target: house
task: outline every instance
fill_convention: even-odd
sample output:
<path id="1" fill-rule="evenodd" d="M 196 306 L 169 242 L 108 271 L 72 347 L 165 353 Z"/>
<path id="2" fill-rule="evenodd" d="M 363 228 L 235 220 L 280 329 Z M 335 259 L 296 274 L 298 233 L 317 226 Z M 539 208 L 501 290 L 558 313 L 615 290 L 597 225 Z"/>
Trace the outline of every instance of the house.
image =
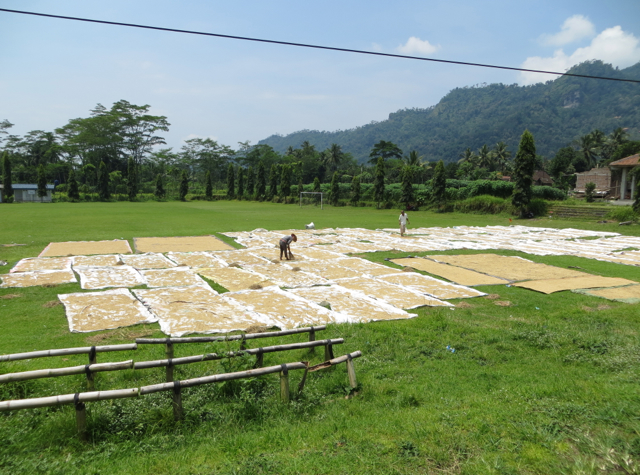
<path id="1" fill-rule="evenodd" d="M 54 189 L 54 185 L 48 184 L 46 185 L 47 195 L 41 198 L 37 195 L 37 184 L 13 184 L 12 187 L 14 191 L 14 202 L 52 202 L 52 193 Z M 4 185 L 0 185 L 0 202 L 4 202 Z"/>
<path id="2" fill-rule="evenodd" d="M 640 154 L 636 154 L 616 161 L 609 164 L 608 167 L 598 168 L 594 168 L 588 171 L 580 173 L 575 173 L 577 178 L 574 193 L 579 194 L 583 194 L 587 183 L 592 182 L 596 184 L 595 192 L 597 196 L 607 196 L 612 199 L 629 200 L 633 199 L 633 191 L 636 186 L 636 177 L 630 177 L 629 172 L 634 168 L 640 164 Z"/>
<path id="3" fill-rule="evenodd" d="M 636 186 L 636 179 L 634 175 L 629 181 L 629 172 L 634 168 L 640 164 L 640 154 L 637 154 L 615 161 L 609 164 L 609 167 L 612 171 L 612 179 L 611 184 L 612 192 L 612 196 L 622 200 L 627 199 L 633 199 L 633 192 Z"/>
<path id="4" fill-rule="evenodd" d="M 538 170 L 534 172 L 532 179 L 533 179 L 533 184 L 537 186 L 553 186 L 553 181 L 551 177 L 548 173 L 543 170 Z"/>

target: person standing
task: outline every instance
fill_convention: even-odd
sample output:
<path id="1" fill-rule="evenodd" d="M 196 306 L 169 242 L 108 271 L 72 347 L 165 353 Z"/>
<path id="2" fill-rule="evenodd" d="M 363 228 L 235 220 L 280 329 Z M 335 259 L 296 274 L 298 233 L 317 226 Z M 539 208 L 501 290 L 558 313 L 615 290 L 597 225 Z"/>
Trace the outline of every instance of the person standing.
<path id="1" fill-rule="evenodd" d="M 297 242 L 297 236 L 293 232 L 290 236 L 286 236 L 280 239 L 279 243 L 280 251 L 280 260 L 282 260 L 283 252 L 288 261 L 294 257 L 290 249 L 291 242 Z"/>
<path id="2" fill-rule="evenodd" d="M 403 237 L 406 230 L 407 223 L 409 223 L 408 215 L 407 214 L 406 215 L 404 210 L 403 209 L 399 217 L 400 232 L 402 238 Z"/>

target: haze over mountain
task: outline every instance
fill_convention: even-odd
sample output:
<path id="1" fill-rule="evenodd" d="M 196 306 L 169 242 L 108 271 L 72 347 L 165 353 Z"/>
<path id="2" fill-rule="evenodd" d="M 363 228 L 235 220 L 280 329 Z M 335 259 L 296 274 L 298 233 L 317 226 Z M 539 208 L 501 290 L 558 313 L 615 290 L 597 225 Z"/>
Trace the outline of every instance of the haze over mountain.
<path id="1" fill-rule="evenodd" d="M 308 141 L 321 151 L 336 143 L 360 162 L 368 161 L 371 148 L 378 140 L 393 141 L 407 154 L 414 149 L 427 160 L 457 161 L 461 153 L 468 147 L 475 151 L 485 143 L 491 147 L 503 140 L 515 154 L 521 134 L 527 128 L 534 136 L 538 154 L 550 159 L 559 148 L 569 145 L 575 140 L 597 128 L 607 133 L 619 127 L 626 128 L 631 139 L 640 139 L 640 84 L 562 76 L 556 80 L 527 86 L 496 84 L 456 88 L 443 97 L 438 104 L 426 109 L 404 109 L 390 114 L 388 119 L 347 130 L 327 131 L 302 130 L 286 135 L 273 135 L 259 142 L 273 147 L 276 151 L 285 152 L 289 146 L 297 149 L 303 141 Z M 600 61 L 589 61 L 574 67 L 567 72 L 579 74 L 640 80 L 640 63 L 625 69 L 620 70 Z"/>

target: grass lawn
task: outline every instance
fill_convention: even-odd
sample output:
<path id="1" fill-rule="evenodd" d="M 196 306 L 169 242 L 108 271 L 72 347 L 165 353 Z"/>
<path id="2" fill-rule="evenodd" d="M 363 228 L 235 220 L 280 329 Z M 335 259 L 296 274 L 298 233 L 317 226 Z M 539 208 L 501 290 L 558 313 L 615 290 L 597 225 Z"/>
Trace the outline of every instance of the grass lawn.
<path id="1" fill-rule="evenodd" d="M 334 348 L 336 355 L 361 349 L 364 356 L 354 362 L 360 387 L 357 396 L 349 399 L 345 366 L 310 375 L 304 392 L 286 406 L 278 402 L 278 376 L 184 389 L 185 421 L 173 422 L 169 393 L 88 404 L 90 440 L 84 444 L 76 438 L 73 406 L 0 413 L 0 473 L 94 474 L 264 474 L 397 474 L 430 473 L 491 474 L 527 473 L 552 474 L 636 473 L 640 472 L 640 306 L 613 302 L 567 292 L 545 295 L 515 287 L 493 286 L 480 288 L 512 304 L 508 307 L 496 306 L 493 299 L 467 299 L 468 308 L 420 308 L 412 320 L 331 326 L 317 338 L 345 338 L 345 344 Z M 115 239 L 154 236 L 188 236 L 240 230 L 301 228 L 312 220 L 318 227 L 396 227 L 399 211 L 349 207 L 320 209 L 267 203 L 226 202 L 16 204 L 0 206 L 0 244 L 18 243 L 26 246 L 0 247 L 0 259 L 10 263 L 0 268 L 2 274 L 21 258 L 37 256 L 50 241 Z M 86 334 L 70 334 L 62 306 L 50 306 L 58 294 L 79 291 L 78 283 L 49 288 L 0 289 L 0 354 L 43 349 L 131 342 L 136 336 L 163 336 L 157 324 Z M 1 399 L 74 393 L 84 389 L 84 375 L 0 385 Z M 591 273 L 640 281 L 640 268 L 573 257 L 528 255 L 516 252 L 496 251 L 562 267 L 577 266 Z M 410 226 L 509 225 L 509 217 L 412 212 Z M 163 381 L 164 369 L 102 373 L 96 376 L 97 390 L 136 387 Z M 239 358 L 177 367 L 174 376 L 180 379 L 249 368 L 254 360 Z M 639 227 L 553 219 L 515 221 L 511 224 L 603 230 L 639 235 Z M 1 373 L 87 363 L 84 355 L 0 364 Z M 99 362 L 163 358 L 163 346 L 148 346 L 131 353 L 99 354 Z M 265 355 L 265 365 L 304 360 L 320 362 L 323 351 Z M 237 342 L 176 347 L 176 357 L 238 348 Z M 259 346 L 306 340 L 303 336 L 260 341 Z M 366 257 L 378 262 L 408 253 L 380 252 Z M 302 375 L 292 372 L 292 389 Z"/>

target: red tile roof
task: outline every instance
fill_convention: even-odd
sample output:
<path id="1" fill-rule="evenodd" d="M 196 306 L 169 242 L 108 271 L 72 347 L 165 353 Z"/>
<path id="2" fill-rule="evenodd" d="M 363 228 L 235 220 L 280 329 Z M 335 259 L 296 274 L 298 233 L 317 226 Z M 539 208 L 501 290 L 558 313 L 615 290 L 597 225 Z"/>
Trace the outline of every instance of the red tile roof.
<path id="1" fill-rule="evenodd" d="M 640 154 L 636 154 L 631 156 L 630 156 L 613 162 L 608 165 L 610 166 L 635 166 L 639 164 L 640 160 Z"/>

